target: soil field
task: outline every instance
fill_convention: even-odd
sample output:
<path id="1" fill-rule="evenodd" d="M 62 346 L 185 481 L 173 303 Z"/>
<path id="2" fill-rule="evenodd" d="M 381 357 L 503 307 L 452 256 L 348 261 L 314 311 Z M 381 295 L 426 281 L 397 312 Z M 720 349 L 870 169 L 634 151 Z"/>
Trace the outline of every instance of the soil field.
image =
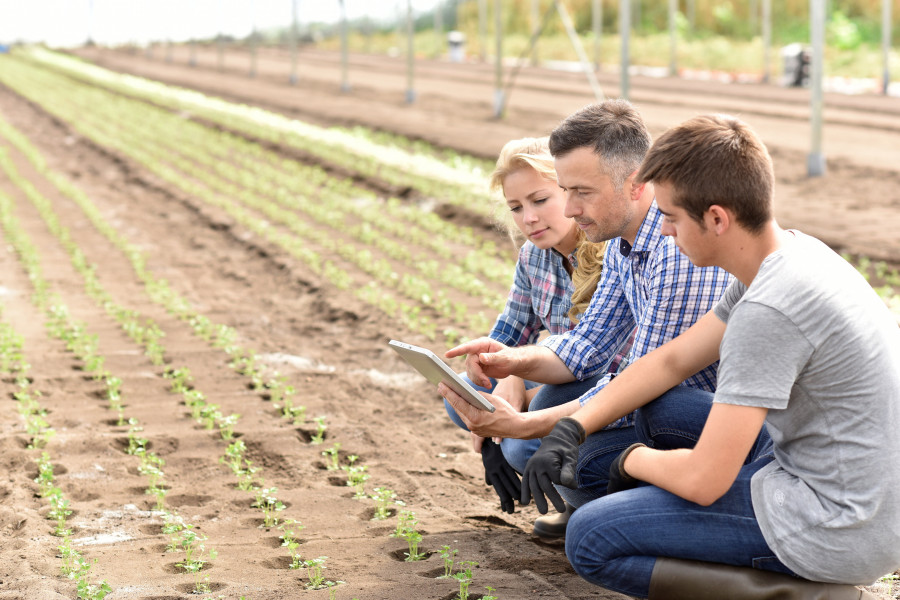
<path id="1" fill-rule="evenodd" d="M 0 213 L 4 246 L 0 252 L 0 320 L 20 335 L 27 379 L 4 375 L 0 454 L 8 478 L 0 483 L 0 598 L 76 598 L 76 582 L 59 574 L 64 559 L 37 464 L 42 450 L 27 448 L 49 428 L 54 432 L 43 449 L 67 505 L 70 544 L 92 565 L 86 582 L 108 581 L 111 599 L 171 600 L 190 597 L 266 600 L 300 598 L 452 600 L 460 590 L 457 581 L 443 578 L 442 547 L 456 550 L 455 561 L 475 561 L 470 599 L 481 598 L 489 585 L 499 598 L 620 599 L 577 578 L 560 547 L 532 537 L 533 506 L 502 514 L 466 435 L 449 422 L 434 391 L 386 348 L 391 337 L 443 350 L 412 311 L 394 319 L 357 292 L 373 277 L 352 259 L 368 245 L 356 234 L 370 226 L 361 211 L 345 221 L 319 221 L 323 238 L 276 211 L 271 151 L 286 161 L 278 166 L 296 180 L 328 175 L 304 193 L 321 205 L 340 192 L 348 209 L 398 191 L 397 185 L 280 145 L 238 135 L 189 114 L 157 106 L 33 65 L 1 63 L 0 114 L 26 141 L 0 127 Z M 168 63 L 128 53 L 85 49 L 80 53 L 105 66 L 276 110 L 320 124 L 365 124 L 490 158 L 509 137 L 544 134 L 563 116 L 591 99 L 578 77 L 535 70 L 523 71 L 505 122 L 490 119 L 491 75 L 487 66 L 429 63 L 420 67 L 417 103 L 406 107 L 402 63 L 388 58 L 354 57 L 351 94 L 338 93 L 336 56 L 304 51 L 298 87 L 286 85 L 287 55 L 261 53 L 257 79 L 248 81 L 238 56 L 227 56 L 225 73 L 216 72 L 213 54 L 200 55 L 200 68 Z M 805 178 L 804 91 L 641 79 L 633 95 L 656 133 L 692 113 L 736 110 L 764 133 L 778 165 L 781 221 L 822 237 L 835 247 L 897 262 L 900 252 L 895 234 L 900 200 L 895 144 L 900 126 L 900 108 L 880 98 L 837 98 L 828 123 L 829 175 L 811 182 Z M 217 551 L 196 577 L 180 567 L 186 553 L 166 550 L 182 533 L 164 533 L 165 517 L 148 491 L 148 454 L 161 459 L 163 502 Z M 403 196 L 410 202 L 433 203 L 449 229 L 473 226 L 486 258 L 511 267 L 512 254 L 479 211 L 442 203 L 413 188 Z M 267 527 L 255 492 L 237 487 L 248 478 L 279 521 L 291 518 L 301 560 L 323 559 L 325 579 L 341 584 L 312 591 L 310 570 L 293 568 L 278 525 Z M 412 261 L 383 252 L 398 280 L 413 276 L 435 251 L 409 231 L 379 234 L 417 249 Z M 408 543 L 392 536 L 403 510 L 415 512 L 424 560 L 404 561 Z M 389 489 L 406 505 L 388 504 L 388 519 L 375 519 L 377 503 L 346 484 L 351 475 L 369 475 L 361 484 L 368 496 Z M 39 402 L 46 427 L 25 431 L 22 389 Z M 60 305 L 75 330 L 96 337 L 88 352 L 59 332 Z M 482 334 L 469 323 L 428 309 L 437 332 L 453 326 L 466 336 Z M 446 302 L 483 313 L 492 307 L 454 287 Z M 458 237 L 439 258 L 446 272 L 472 248 Z M 277 381 L 295 388 L 293 419 L 276 397 Z M 502 299 L 506 284 L 484 275 L 486 296 Z M 226 463 L 237 441 L 243 444 L 241 475 Z M 233 440 L 222 440 L 227 415 L 239 415 Z M 121 410 L 113 409 L 110 378 L 120 378 Z M 191 375 L 185 390 L 174 390 L 176 368 Z M 184 121 L 185 137 L 168 128 L 172 118 Z M 192 592 L 204 579 L 210 591 L 199 596 Z M 257 178 L 235 180 L 254 166 Z M 332 449 L 341 468 L 329 470 Z M 316 267 L 310 252 L 331 267 Z M 214 405 L 219 417 L 199 414 Z"/>

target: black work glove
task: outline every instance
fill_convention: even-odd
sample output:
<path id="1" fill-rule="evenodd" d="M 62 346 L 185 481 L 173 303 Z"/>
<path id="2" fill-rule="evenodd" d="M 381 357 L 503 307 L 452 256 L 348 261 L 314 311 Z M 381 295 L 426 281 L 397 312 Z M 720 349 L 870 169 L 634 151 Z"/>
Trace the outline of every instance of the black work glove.
<path id="1" fill-rule="evenodd" d="M 493 486 L 501 502 L 501 510 L 508 513 L 513 513 L 515 499 L 521 495 L 521 485 L 518 473 L 512 467 L 504 457 L 500 446 L 488 437 L 483 443 L 481 451 L 485 472 L 485 483 Z"/>
<path id="2" fill-rule="evenodd" d="M 624 463 L 627 456 L 635 449 L 639 447 L 647 447 L 642 443 L 634 443 L 617 456 L 610 465 L 607 491 L 607 495 L 634 488 L 640 485 L 641 481 L 629 475 L 624 468 Z"/>
<path id="3" fill-rule="evenodd" d="M 547 436 L 542 438 L 540 447 L 527 463 L 523 477 L 522 486 L 521 503 L 526 506 L 533 495 L 538 512 L 545 515 L 548 510 L 547 497 L 551 502 L 560 513 L 566 511 L 566 505 L 553 484 L 559 484 L 572 489 L 577 487 L 575 471 L 578 459 L 578 447 L 585 441 L 586 433 L 582 425 L 572 417 L 562 417 Z"/>

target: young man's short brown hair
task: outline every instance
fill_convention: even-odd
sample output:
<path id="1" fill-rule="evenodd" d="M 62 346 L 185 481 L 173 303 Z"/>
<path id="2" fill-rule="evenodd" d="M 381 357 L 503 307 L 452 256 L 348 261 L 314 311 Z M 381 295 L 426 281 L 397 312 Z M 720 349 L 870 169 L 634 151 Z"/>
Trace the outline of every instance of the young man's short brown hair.
<path id="1" fill-rule="evenodd" d="M 556 159 L 580 147 L 590 147 L 600 158 L 606 174 L 610 177 L 615 188 L 620 190 L 625 179 L 639 167 L 651 143 L 651 137 L 639 113 L 627 100 L 612 99 L 589 105 L 569 116 L 552 131 L 549 138 L 549 150 Z"/>
<path id="2" fill-rule="evenodd" d="M 772 162 L 765 146 L 748 125 L 729 115 L 708 115 L 696 117 L 668 130 L 652 146 L 645 159 L 637 176 L 637 182 L 650 182 L 670 185 L 673 190 L 673 202 L 698 222 L 711 205 L 719 205 L 732 211 L 738 223 L 751 232 L 757 232 L 772 219 L 773 212 L 772 201 L 774 182 Z"/>

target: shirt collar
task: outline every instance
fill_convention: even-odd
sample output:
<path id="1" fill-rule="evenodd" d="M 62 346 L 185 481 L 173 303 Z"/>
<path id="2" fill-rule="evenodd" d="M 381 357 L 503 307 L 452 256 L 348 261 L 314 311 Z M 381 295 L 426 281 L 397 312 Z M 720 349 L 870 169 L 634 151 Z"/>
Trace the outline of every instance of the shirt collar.
<path id="1" fill-rule="evenodd" d="M 645 217 L 638 231 L 633 245 L 621 238 L 619 240 L 619 250 L 622 255 L 628 257 L 632 251 L 641 252 L 650 252 L 659 240 L 659 233 L 663 216 L 659 210 L 655 198 L 651 204 Z"/>

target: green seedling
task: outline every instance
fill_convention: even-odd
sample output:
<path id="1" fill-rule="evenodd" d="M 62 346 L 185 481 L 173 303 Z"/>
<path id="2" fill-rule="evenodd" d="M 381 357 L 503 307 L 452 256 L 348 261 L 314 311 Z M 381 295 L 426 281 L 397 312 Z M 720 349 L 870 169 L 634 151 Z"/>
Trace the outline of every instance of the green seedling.
<path id="1" fill-rule="evenodd" d="M 387 519 L 390 515 L 390 505 L 402 506 L 406 505 L 402 501 L 396 500 L 397 494 L 392 490 L 384 488 L 376 487 L 370 497 L 375 501 L 375 511 L 372 520 L 382 520 Z"/>
<path id="2" fill-rule="evenodd" d="M 242 473 L 238 477 L 238 482 L 237 487 L 243 491 L 249 491 L 254 488 L 255 476 L 258 470 L 258 468 L 252 466 L 252 461 L 244 459 L 245 466 Z"/>
<path id="3" fill-rule="evenodd" d="M 128 423 L 130 426 L 128 433 L 128 446 L 125 451 L 130 455 L 137 455 L 145 453 L 148 440 L 137 435 L 139 432 L 143 431 L 143 427 L 139 425 L 139 421 L 135 418 L 129 418 Z"/>
<path id="4" fill-rule="evenodd" d="M 172 380 L 171 391 L 175 393 L 182 394 L 190 389 L 192 389 L 190 384 L 193 380 L 190 370 L 186 367 L 176 369 L 171 367 L 167 367 L 164 372 L 164 377 Z"/>
<path id="5" fill-rule="evenodd" d="M 185 552 L 185 559 L 177 565 L 195 576 L 195 584 L 194 593 L 210 593 L 208 577 L 201 576 L 200 572 L 205 564 L 217 557 L 217 551 L 211 548 L 207 550 L 203 542 L 207 540 L 207 536 L 197 533 L 191 525 L 187 525 L 180 533 L 180 549 Z"/>
<path id="6" fill-rule="evenodd" d="M 218 418 L 217 424 L 219 428 L 220 434 L 223 440 L 231 440 L 234 436 L 234 428 L 237 424 L 240 418 L 239 414 L 234 413 L 226 416 L 220 414 Z"/>
<path id="7" fill-rule="evenodd" d="M 347 485 L 356 488 L 354 496 L 355 499 L 365 498 L 366 494 L 364 488 L 365 482 L 371 477 L 365 472 L 369 469 L 367 465 L 352 465 L 341 467 L 346 469 L 348 476 Z"/>
<path id="8" fill-rule="evenodd" d="M 326 580 L 323 571 L 327 568 L 324 564 L 328 557 L 324 556 L 313 559 L 303 561 L 303 565 L 307 570 L 308 583 L 305 588 L 312 590 L 321 589 L 326 587 Z"/>
<path id="9" fill-rule="evenodd" d="M 155 500 L 154 510 L 159 511 L 165 510 L 165 498 L 167 493 L 167 489 L 156 485 L 147 487 L 146 494 L 154 496 Z"/>
<path id="10" fill-rule="evenodd" d="M 174 552 L 178 551 L 181 543 L 181 531 L 187 527 L 181 516 L 173 513 L 166 513 L 162 530 L 163 533 L 170 536 L 169 541 L 166 547 L 166 552 Z"/>
<path id="11" fill-rule="evenodd" d="M 313 419 L 317 426 L 316 432 L 311 437 L 310 443 L 315 445 L 323 443 L 324 439 L 324 435 L 327 428 L 325 424 L 326 416 L 320 416 Z"/>
<path id="12" fill-rule="evenodd" d="M 339 450 L 342 444 L 338 443 L 334 443 L 332 447 L 321 452 L 322 455 L 329 459 L 327 466 L 327 470 L 339 470 L 340 467 L 339 462 Z"/>
<path id="13" fill-rule="evenodd" d="M 278 523 L 277 514 L 285 509 L 285 505 L 273 495 L 277 488 L 269 488 L 273 494 L 267 494 L 263 497 L 262 505 L 259 507 L 262 509 L 264 518 L 263 527 L 268 529 L 277 525 Z"/>
<path id="14" fill-rule="evenodd" d="M 329 580 L 324 582 L 324 587 L 327 587 L 329 591 L 329 600 L 336 600 L 336 586 L 346 583 L 343 581 L 331 581 Z"/>
<path id="15" fill-rule="evenodd" d="M 427 553 L 418 552 L 418 545 L 422 539 L 422 535 L 417 531 L 416 526 L 418 521 L 415 517 L 415 512 L 404 510 L 398 514 L 398 522 L 396 530 L 389 536 L 404 539 L 408 544 L 408 552 L 405 553 L 406 557 L 406 561 L 416 561 L 426 559 Z"/>
<path id="16" fill-rule="evenodd" d="M 478 566 L 478 563 L 474 561 L 461 561 L 459 564 L 460 570 L 455 574 L 451 576 L 459 581 L 459 594 L 456 600 L 468 600 L 469 596 L 469 588 L 473 579 L 473 569 Z"/>
<path id="17" fill-rule="evenodd" d="M 486 586 L 487 595 L 481 595 L 481 600 L 499 600 L 498 596 L 493 595 L 493 592 L 496 590 L 490 586 Z"/>
<path id="18" fill-rule="evenodd" d="M 451 549 L 449 545 L 441 546 L 440 555 L 443 561 L 444 569 L 444 574 L 437 578 L 450 578 L 453 576 L 454 558 L 459 552 L 455 549 Z"/>
<path id="19" fill-rule="evenodd" d="M 46 452 L 42 452 L 41 457 L 36 460 L 38 464 L 38 475 L 34 480 L 40 486 L 40 496 L 47 497 L 53 488 L 53 482 L 54 478 L 53 467 L 50 461 L 50 455 Z"/>
<path id="20" fill-rule="evenodd" d="M 81 600 L 103 600 L 112 590 L 111 586 L 103 579 L 99 584 L 91 584 L 86 581 L 86 579 L 80 579 L 77 583 L 77 588 L 78 598 Z"/>
<path id="21" fill-rule="evenodd" d="M 305 527 L 300 522 L 292 519 L 286 519 L 279 527 L 282 532 L 282 546 L 287 548 L 291 558 L 291 562 L 289 568 L 296 570 L 304 567 L 299 550 L 300 543 L 297 538 L 297 533 Z"/>
<path id="22" fill-rule="evenodd" d="M 200 408 L 200 418 L 198 419 L 203 425 L 205 429 L 210 430 L 214 429 L 218 421 L 223 416 L 219 409 L 220 407 L 215 404 L 207 404 Z"/>
<path id="23" fill-rule="evenodd" d="M 73 512 L 68 509 L 70 501 L 62 496 L 62 492 L 56 488 L 59 494 L 50 496 L 51 508 L 48 514 L 47 518 L 51 520 L 55 521 L 55 527 L 52 534 L 59 537 L 66 537 L 72 533 L 66 526 L 67 517 Z"/>
<path id="24" fill-rule="evenodd" d="M 62 543 L 57 547 L 59 551 L 59 556 L 62 561 L 61 570 L 63 575 L 67 577 L 73 577 L 77 571 L 80 564 L 80 554 L 72 546 L 70 537 L 64 537 Z"/>
<path id="25" fill-rule="evenodd" d="M 196 420 L 200 418 L 202 409 L 206 404 L 206 400 L 205 396 L 201 391 L 194 389 L 184 390 L 183 395 L 182 393 L 186 405 L 191 409 L 192 418 Z"/>
<path id="26" fill-rule="evenodd" d="M 150 452 L 146 452 L 142 454 L 141 463 L 138 467 L 138 472 L 148 478 L 148 487 L 155 487 L 164 479 L 164 474 L 161 468 L 166 461 L 154 453 Z"/>

